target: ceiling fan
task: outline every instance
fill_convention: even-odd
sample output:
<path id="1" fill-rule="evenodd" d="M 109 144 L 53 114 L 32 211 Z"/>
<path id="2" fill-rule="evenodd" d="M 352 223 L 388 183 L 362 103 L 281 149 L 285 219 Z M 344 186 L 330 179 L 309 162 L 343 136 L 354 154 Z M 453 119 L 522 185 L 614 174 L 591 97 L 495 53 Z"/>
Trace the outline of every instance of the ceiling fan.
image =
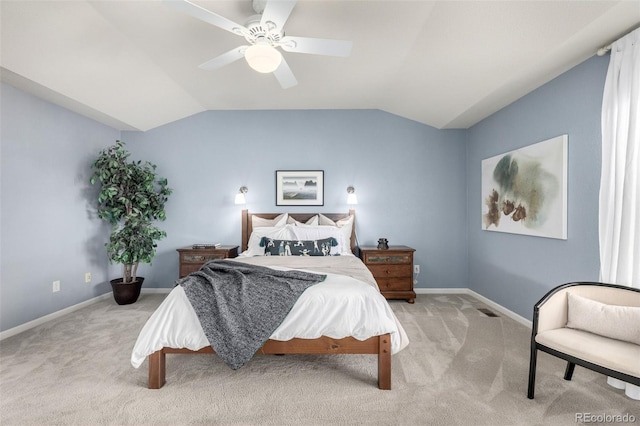
<path id="1" fill-rule="evenodd" d="M 287 52 L 346 57 L 350 54 L 352 42 L 348 41 L 290 36 L 285 35 L 283 27 L 298 0 L 253 0 L 252 5 L 256 14 L 248 18 L 245 24 L 241 25 L 186 0 L 163 0 L 166 5 L 176 10 L 245 38 L 248 44 L 237 47 L 200 65 L 199 68 L 206 70 L 215 70 L 220 68 L 244 57 L 248 63 L 254 70 L 264 73 L 273 73 L 283 89 L 293 87 L 298 83 L 293 73 L 277 47 Z"/>

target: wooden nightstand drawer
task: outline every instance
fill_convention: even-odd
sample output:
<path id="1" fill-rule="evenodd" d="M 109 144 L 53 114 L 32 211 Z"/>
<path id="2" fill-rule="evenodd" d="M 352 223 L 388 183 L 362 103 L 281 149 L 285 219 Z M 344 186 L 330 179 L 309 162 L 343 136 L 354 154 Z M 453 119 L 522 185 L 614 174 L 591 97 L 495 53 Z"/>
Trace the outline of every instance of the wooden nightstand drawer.
<path id="1" fill-rule="evenodd" d="M 181 278 L 188 275 L 193 272 L 195 272 L 199 270 L 203 264 L 181 264 L 179 268 L 179 277 Z"/>
<path id="2" fill-rule="evenodd" d="M 196 263 L 201 265 L 211 260 L 219 259 L 223 259 L 229 257 L 223 252 L 217 252 L 219 253 L 207 254 L 190 254 L 182 253 L 180 261 L 183 263 Z"/>
<path id="3" fill-rule="evenodd" d="M 191 246 L 178 249 L 177 250 L 179 254 L 179 279 L 193 272 L 197 271 L 206 263 L 212 260 L 230 258 L 235 258 L 238 254 L 238 246 L 220 246 L 216 248 L 197 248 L 195 249 Z"/>
<path id="4" fill-rule="evenodd" d="M 412 253 L 386 253 L 382 254 L 369 252 L 366 252 L 363 260 L 367 265 L 374 264 L 412 264 Z"/>
<path id="5" fill-rule="evenodd" d="M 410 303 L 414 303 L 416 294 L 413 289 L 413 257 L 414 249 L 406 246 L 390 246 L 389 249 L 379 249 L 376 247 L 360 247 L 360 257 L 371 272 L 375 279 L 382 294 L 389 299 L 406 299 Z"/>
<path id="6" fill-rule="evenodd" d="M 372 273 L 376 279 L 381 278 L 400 278 L 405 277 L 412 278 L 412 265 L 399 265 L 387 264 L 383 265 L 375 264 L 367 264 L 367 266 Z"/>
<path id="7" fill-rule="evenodd" d="M 381 291 L 384 295 L 384 291 L 413 291 L 413 285 L 411 277 L 407 279 L 389 278 L 382 278 L 376 277 L 376 281 Z"/>

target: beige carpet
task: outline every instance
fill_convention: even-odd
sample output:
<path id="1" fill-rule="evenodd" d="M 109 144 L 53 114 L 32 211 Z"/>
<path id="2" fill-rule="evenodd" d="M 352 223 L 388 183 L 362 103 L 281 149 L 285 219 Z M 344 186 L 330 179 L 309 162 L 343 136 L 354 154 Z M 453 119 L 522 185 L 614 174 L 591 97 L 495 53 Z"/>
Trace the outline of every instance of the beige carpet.
<path id="1" fill-rule="evenodd" d="M 214 355 L 167 355 L 167 384 L 160 390 L 147 390 L 147 362 L 139 369 L 132 368 L 129 362 L 130 352 L 141 326 L 165 296 L 157 294 L 143 294 L 135 305 L 118 306 L 110 298 L 0 342 L 0 425 L 198 425 L 270 425 L 378 424 L 386 425 L 576 425 L 576 414 L 635 416 L 636 424 L 640 423 L 640 404 L 624 396 L 623 392 L 609 387 L 604 376 L 576 366 L 573 382 L 563 381 L 564 361 L 540 353 L 535 401 L 526 398 L 530 330 L 508 318 L 487 316 L 477 309 L 487 307 L 470 296 L 446 295 L 419 295 L 414 306 L 398 300 L 390 303 L 411 338 L 410 346 L 393 357 L 392 391 L 379 391 L 376 386 L 377 363 L 373 355 L 321 356 L 257 356 L 241 370 L 232 371 Z"/>

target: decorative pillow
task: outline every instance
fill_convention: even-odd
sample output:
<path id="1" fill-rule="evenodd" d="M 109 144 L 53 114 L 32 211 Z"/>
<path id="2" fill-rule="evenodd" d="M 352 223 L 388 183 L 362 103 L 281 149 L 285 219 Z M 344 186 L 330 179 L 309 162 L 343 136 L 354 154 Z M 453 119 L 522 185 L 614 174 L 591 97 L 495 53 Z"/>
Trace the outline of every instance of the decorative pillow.
<path id="1" fill-rule="evenodd" d="M 287 220 L 288 225 L 289 224 L 300 225 L 318 225 L 318 215 L 314 215 L 304 223 L 300 222 L 289 216 Z"/>
<path id="2" fill-rule="evenodd" d="M 242 254 L 242 256 L 260 256 L 264 255 L 264 247 L 260 246 L 261 239 L 264 237 L 279 239 L 295 239 L 296 237 L 292 230 L 293 225 L 284 225 L 286 226 L 274 227 L 260 227 L 253 230 L 248 242 L 248 248 Z"/>
<path id="3" fill-rule="evenodd" d="M 328 238 L 333 238 L 337 241 L 337 245 L 333 246 L 331 252 L 332 255 L 343 254 L 345 251 L 350 253 L 350 246 L 345 243 L 344 236 L 340 229 L 334 226 L 322 226 L 298 225 L 292 229 L 296 239 L 301 240 L 316 240 Z"/>
<path id="4" fill-rule="evenodd" d="M 287 224 L 288 217 L 288 213 L 284 213 L 279 215 L 273 219 L 267 219 L 256 216 L 255 215 L 251 216 L 252 222 L 252 230 L 260 227 L 278 227 L 283 226 Z"/>
<path id="5" fill-rule="evenodd" d="M 354 216 L 350 216 L 347 218 L 341 219 L 337 221 L 334 221 L 327 217 L 319 213 L 319 225 L 334 226 L 340 229 L 344 235 L 344 239 L 347 251 L 351 252 L 350 251 L 350 244 L 352 233 Z"/>
<path id="6" fill-rule="evenodd" d="M 260 245 L 264 247 L 264 255 L 295 256 L 331 256 L 331 248 L 337 245 L 336 238 L 329 238 L 317 240 L 281 240 L 264 237 L 261 240 Z"/>
<path id="7" fill-rule="evenodd" d="M 568 292 L 568 316 L 567 327 L 590 332 L 599 335 L 640 345 L 640 307 L 609 305 Z"/>

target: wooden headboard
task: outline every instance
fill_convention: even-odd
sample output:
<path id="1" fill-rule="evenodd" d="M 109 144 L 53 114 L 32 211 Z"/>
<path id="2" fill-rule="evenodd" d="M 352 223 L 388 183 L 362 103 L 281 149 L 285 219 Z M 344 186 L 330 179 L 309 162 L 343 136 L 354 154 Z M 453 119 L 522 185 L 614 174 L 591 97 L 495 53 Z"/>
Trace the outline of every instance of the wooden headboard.
<path id="1" fill-rule="evenodd" d="M 242 251 L 247 250 L 248 246 L 249 238 L 252 232 L 252 216 L 255 216 L 267 219 L 272 219 L 283 213 L 249 213 L 248 210 L 242 210 Z M 347 213 L 321 213 L 326 217 L 334 221 L 354 216 L 350 244 L 351 250 L 354 254 L 356 247 L 355 228 L 355 210 L 351 210 Z M 303 223 L 319 213 L 289 213 L 290 217 Z"/>

